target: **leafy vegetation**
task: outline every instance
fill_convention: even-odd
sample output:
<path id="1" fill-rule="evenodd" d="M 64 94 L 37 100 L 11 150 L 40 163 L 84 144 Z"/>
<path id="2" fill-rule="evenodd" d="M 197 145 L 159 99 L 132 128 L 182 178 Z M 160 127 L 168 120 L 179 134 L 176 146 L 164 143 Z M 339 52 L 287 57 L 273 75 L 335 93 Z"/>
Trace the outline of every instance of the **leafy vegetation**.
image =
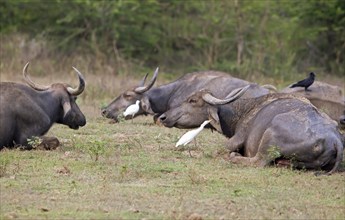
<path id="1" fill-rule="evenodd" d="M 111 1 L 73 0 L 69 1 L 51 0 L 24 0 L 20 1 L 0 1 L 1 27 L 2 35 L 16 32 L 25 33 L 35 39 L 46 39 L 49 43 L 49 53 L 53 58 L 58 54 L 69 55 L 79 53 L 88 53 L 105 63 L 122 68 L 122 62 L 132 62 L 149 67 L 163 66 L 173 72 L 206 69 L 217 69 L 237 74 L 243 78 L 248 78 L 260 75 L 282 77 L 292 73 L 305 73 L 311 70 L 335 74 L 344 74 L 345 38 L 345 3 L 341 0 L 308 0 L 304 1 L 294 0 L 287 1 L 283 0 L 241 1 L 242 0 L 224 1 L 213 0 L 205 1 L 128 0 Z"/>
<path id="2" fill-rule="evenodd" d="M 39 137 L 34 137 L 30 138 L 27 140 L 29 145 L 34 149 L 38 147 L 42 141 Z"/>

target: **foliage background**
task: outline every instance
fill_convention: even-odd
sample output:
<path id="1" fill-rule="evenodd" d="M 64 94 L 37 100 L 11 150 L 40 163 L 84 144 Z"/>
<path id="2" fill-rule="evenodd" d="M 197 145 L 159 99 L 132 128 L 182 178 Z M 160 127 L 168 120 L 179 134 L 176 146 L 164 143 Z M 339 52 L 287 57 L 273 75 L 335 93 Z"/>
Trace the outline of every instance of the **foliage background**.
<path id="1" fill-rule="evenodd" d="M 344 76 L 345 30 L 345 1 L 339 0 L 227 0 L 206 0 L 173 1 L 165 0 L 118 0 L 114 1 L 102 0 L 18 0 L 14 1 L 0 0 L 0 17 L 2 47 L 19 35 L 21 39 L 19 46 L 31 48 L 26 58 L 43 60 L 44 58 L 58 60 L 60 65 L 67 61 L 84 62 L 90 71 L 98 75 L 107 71 L 116 74 L 134 73 L 133 69 L 142 68 L 154 69 L 157 65 L 173 75 L 189 72 L 194 70 L 213 69 L 225 71 L 240 77 L 252 80 L 259 76 L 272 77 L 278 80 L 285 80 L 294 74 L 306 75 L 309 71 Z M 8 50 L 1 48 L 1 69 L 4 71 L 13 57 L 8 57 Z M 40 47 L 32 52 L 32 44 Z"/>

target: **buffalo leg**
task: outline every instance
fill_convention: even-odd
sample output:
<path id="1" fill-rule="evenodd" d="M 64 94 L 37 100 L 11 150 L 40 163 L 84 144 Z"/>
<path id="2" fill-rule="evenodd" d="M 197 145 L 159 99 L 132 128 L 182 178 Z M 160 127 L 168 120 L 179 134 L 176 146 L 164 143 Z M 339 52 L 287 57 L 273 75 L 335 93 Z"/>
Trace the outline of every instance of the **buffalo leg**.
<path id="1" fill-rule="evenodd" d="M 44 150 L 53 150 L 57 148 L 58 146 L 59 148 L 60 143 L 58 139 L 55 137 L 51 137 L 43 136 L 39 138 L 42 140 L 41 143 L 38 144 L 37 149 Z"/>
<path id="2" fill-rule="evenodd" d="M 267 148 L 272 145 L 270 143 L 272 136 L 270 131 L 266 130 L 264 133 L 259 145 L 258 150 L 255 156 L 253 157 L 247 157 L 239 156 L 239 154 L 235 152 L 231 152 L 229 160 L 234 163 L 246 165 L 261 167 L 263 167 L 269 164 L 272 160 L 267 153 Z M 255 146 L 251 146 L 249 145 L 244 147 L 250 149 L 254 149 L 257 147 Z"/>
<path id="3" fill-rule="evenodd" d="M 226 145 L 225 143 L 227 149 L 231 152 L 236 152 L 240 150 L 243 146 L 244 143 L 243 138 L 235 135 L 236 136 L 234 136 L 228 140 L 227 139 Z"/>
<path id="4" fill-rule="evenodd" d="M 260 154 L 258 154 L 254 157 L 250 158 L 251 157 L 247 157 L 239 156 L 239 154 L 235 152 L 232 152 L 230 155 L 230 156 L 229 160 L 234 163 L 239 164 L 251 166 L 263 167 L 269 164 Z"/>
<path id="5" fill-rule="evenodd" d="M 29 149 L 33 148 L 28 144 L 28 139 L 42 135 L 48 131 L 51 126 L 51 121 L 49 117 L 40 107 L 36 106 L 33 108 L 30 106 L 25 106 L 25 105 L 21 107 L 25 109 L 25 108 L 32 109 L 32 111 L 27 111 L 15 113 L 17 114 L 16 122 L 16 126 L 21 129 L 18 130 L 18 134 L 19 135 L 14 138 L 15 143 L 19 145 L 25 146 L 24 149 Z M 32 112 L 36 112 L 33 115 Z"/>
<path id="6" fill-rule="evenodd" d="M 38 136 L 37 143 L 34 139 L 30 138 L 28 139 L 31 139 L 35 142 L 33 143 L 29 143 L 27 140 L 22 142 L 22 144 L 17 145 L 22 148 L 20 149 L 26 150 L 30 150 L 34 149 L 41 150 L 53 150 L 59 147 L 60 143 L 58 139 L 56 137 L 40 136 L 39 138 Z"/>

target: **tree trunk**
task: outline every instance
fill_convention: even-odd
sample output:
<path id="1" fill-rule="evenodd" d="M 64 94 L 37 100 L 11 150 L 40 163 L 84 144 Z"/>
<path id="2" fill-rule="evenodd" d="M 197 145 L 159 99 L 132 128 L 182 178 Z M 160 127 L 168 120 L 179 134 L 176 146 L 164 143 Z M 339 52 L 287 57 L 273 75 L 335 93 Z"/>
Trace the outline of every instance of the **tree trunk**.
<path id="1" fill-rule="evenodd" d="M 235 9 L 236 23 L 237 49 L 237 65 L 239 68 L 242 63 L 244 46 L 243 27 L 243 16 L 238 0 L 235 0 L 234 5 L 235 3 Z"/>

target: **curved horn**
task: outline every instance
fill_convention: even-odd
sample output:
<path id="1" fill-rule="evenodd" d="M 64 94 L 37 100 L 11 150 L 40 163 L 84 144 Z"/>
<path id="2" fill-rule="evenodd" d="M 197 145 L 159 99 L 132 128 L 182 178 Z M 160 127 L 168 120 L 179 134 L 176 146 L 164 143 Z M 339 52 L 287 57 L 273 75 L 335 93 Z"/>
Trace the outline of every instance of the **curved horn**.
<path id="1" fill-rule="evenodd" d="M 208 103 L 212 105 L 221 105 L 229 103 L 233 101 L 234 101 L 239 98 L 249 89 L 250 85 L 248 85 L 242 88 L 239 88 L 234 90 L 223 100 L 217 98 L 208 93 L 202 95 L 203 100 Z"/>
<path id="2" fill-rule="evenodd" d="M 270 84 L 266 84 L 261 86 L 262 87 L 276 93 L 278 92 L 278 89 L 274 86 Z"/>
<path id="3" fill-rule="evenodd" d="M 85 87 L 85 81 L 83 76 L 80 72 L 79 70 L 72 66 L 73 69 L 77 72 L 79 79 L 79 86 L 76 88 L 75 89 L 71 87 L 67 87 L 67 91 L 72 95 L 77 96 L 83 92 Z"/>
<path id="4" fill-rule="evenodd" d="M 151 88 L 154 84 L 156 80 L 158 73 L 159 67 L 157 67 L 152 78 L 150 82 L 146 87 L 144 86 L 137 87 L 134 91 L 137 93 L 141 93 L 140 94 L 145 92 Z"/>
<path id="5" fill-rule="evenodd" d="M 247 89 L 251 86 L 249 85 L 246 86 L 241 88 L 234 89 L 230 94 L 229 94 L 224 98 L 227 99 L 231 98 L 237 94 L 243 89 Z"/>
<path id="6" fill-rule="evenodd" d="M 148 75 L 148 73 L 146 73 L 146 74 L 141 81 L 138 86 L 140 86 L 138 87 L 144 86 L 145 83 Z"/>
<path id="7" fill-rule="evenodd" d="M 26 83 L 31 87 L 36 90 L 40 91 L 44 91 L 49 89 L 51 87 L 49 86 L 43 86 L 35 83 L 31 80 L 27 74 L 27 69 L 29 65 L 29 62 L 24 66 L 23 71 L 23 76 Z"/>

